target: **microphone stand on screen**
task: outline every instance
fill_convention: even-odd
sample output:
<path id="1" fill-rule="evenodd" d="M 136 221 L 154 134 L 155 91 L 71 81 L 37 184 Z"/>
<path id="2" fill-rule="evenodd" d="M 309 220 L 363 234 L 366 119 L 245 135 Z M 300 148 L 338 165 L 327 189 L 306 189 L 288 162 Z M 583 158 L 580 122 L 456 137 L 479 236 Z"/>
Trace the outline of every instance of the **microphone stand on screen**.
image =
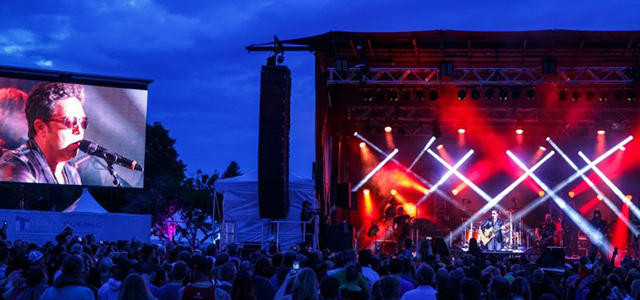
<path id="1" fill-rule="evenodd" d="M 118 187 L 122 187 L 122 184 L 113 166 L 114 163 L 133 170 L 139 171 L 143 171 L 143 167 L 134 160 L 131 160 L 119 154 L 104 148 L 88 140 L 84 140 L 80 142 L 79 149 L 84 152 L 91 156 L 95 156 L 103 159 L 107 164 L 107 169 L 113 178 L 113 184 Z"/>

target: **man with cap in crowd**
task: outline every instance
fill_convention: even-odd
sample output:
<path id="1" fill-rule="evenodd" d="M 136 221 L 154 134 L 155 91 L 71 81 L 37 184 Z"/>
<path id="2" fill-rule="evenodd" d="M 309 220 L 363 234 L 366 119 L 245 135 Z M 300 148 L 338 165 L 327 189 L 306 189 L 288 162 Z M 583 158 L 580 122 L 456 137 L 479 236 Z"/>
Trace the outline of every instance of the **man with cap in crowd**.
<path id="1" fill-rule="evenodd" d="M 416 276 L 418 281 L 419 286 L 416 289 L 408 291 L 402 295 L 401 300 L 419 300 L 426 299 L 424 300 L 436 299 L 436 291 L 431 285 L 433 284 L 435 272 L 429 265 L 422 263 L 416 272 Z"/>
<path id="2" fill-rule="evenodd" d="M 93 291 L 85 285 L 84 278 L 85 274 L 83 274 L 84 267 L 82 258 L 77 255 L 71 255 L 64 260 L 62 268 L 62 274 L 57 278 L 52 286 L 47 289 L 41 297 L 40 300 L 60 300 L 64 299 L 85 300 L 94 300 L 95 298 Z"/>

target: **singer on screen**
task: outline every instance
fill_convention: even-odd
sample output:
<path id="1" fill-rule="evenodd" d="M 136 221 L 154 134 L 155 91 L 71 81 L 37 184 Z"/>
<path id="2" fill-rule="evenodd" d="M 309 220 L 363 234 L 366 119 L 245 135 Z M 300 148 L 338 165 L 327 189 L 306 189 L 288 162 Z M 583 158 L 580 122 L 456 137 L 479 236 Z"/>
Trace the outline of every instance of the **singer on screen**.
<path id="1" fill-rule="evenodd" d="M 37 85 L 26 100 L 25 113 L 28 124 L 28 134 L 29 140 L 17 149 L 6 152 L 0 159 L 0 181 L 35 183 L 66 184 L 78 185 L 82 184 L 78 171 L 69 161 L 76 157 L 88 123 L 83 106 L 85 95 L 84 88 L 77 84 L 45 82 Z"/>

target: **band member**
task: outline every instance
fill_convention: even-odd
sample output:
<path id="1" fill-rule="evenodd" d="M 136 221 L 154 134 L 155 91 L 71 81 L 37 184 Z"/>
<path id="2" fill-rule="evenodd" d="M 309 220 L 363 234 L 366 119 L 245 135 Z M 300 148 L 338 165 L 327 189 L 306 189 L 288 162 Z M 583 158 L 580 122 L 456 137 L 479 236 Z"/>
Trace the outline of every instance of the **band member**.
<path id="1" fill-rule="evenodd" d="M 492 210 L 491 214 L 491 218 L 484 222 L 481 227 L 483 235 L 487 236 L 487 232 L 495 236 L 490 239 L 487 244 L 488 250 L 493 251 L 500 251 L 502 248 L 503 237 L 502 236 L 502 227 L 504 224 L 503 220 L 499 218 L 499 214 L 497 210 Z"/>
<path id="2" fill-rule="evenodd" d="M 547 248 L 554 245 L 554 235 L 557 229 L 555 224 L 553 223 L 551 214 L 545 214 L 545 220 L 537 228 L 535 232 L 538 240 L 538 245 L 542 251 Z"/>
<path id="3" fill-rule="evenodd" d="M 566 247 L 568 256 L 572 256 L 577 254 L 578 248 L 578 226 L 570 219 L 566 213 L 563 213 L 562 222 L 562 226 L 565 230 L 564 235 L 564 246 Z M 574 200 L 569 203 L 573 210 L 576 210 L 576 205 Z"/>
<path id="4" fill-rule="evenodd" d="M 387 220 L 393 220 L 393 219 L 396 215 L 396 209 L 398 204 L 396 199 L 392 196 L 390 196 L 384 210 L 384 219 Z"/>
<path id="5" fill-rule="evenodd" d="M 406 239 L 410 238 L 410 226 L 408 222 L 411 217 L 404 213 L 404 208 L 400 205 L 397 209 L 397 213 L 393 221 L 394 234 L 396 238 L 399 252 L 402 250 L 402 246 Z"/>
<path id="6" fill-rule="evenodd" d="M 600 210 L 594 210 L 593 217 L 589 222 L 594 228 L 604 234 L 607 229 L 607 223 L 603 218 L 602 220 L 602 215 Z M 602 251 L 595 244 L 591 244 L 590 251 L 591 252 L 595 252 L 597 256 L 597 253 Z"/>
<path id="7" fill-rule="evenodd" d="M 77 156 L 80 142 L 83 138 L 88 122 L 82 105 L 85 97 L 85 92 L 81 85 L 74 84 L 45 82 L 36 86 L 27 99 L 25 106 L 25 114 L 28 125 L 28 141 L 15 150 L 7 151 L 0 159 L 0 181 L 6 181 L 36 183 L 69 184 L 78 185 L 82 184 L 77 170 L 69 161 Z"/>

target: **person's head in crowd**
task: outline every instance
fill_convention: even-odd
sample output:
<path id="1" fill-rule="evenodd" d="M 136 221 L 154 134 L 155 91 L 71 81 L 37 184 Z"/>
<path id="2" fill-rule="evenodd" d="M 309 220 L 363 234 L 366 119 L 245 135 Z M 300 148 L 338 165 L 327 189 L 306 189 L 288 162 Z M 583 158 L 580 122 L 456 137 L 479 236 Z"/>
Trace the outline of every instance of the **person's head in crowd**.
<path id="1" fill-rule="evenodd" d="M 474 265 L 470 267 L 466 273 L 466 278 L 472 278 L 478 280 L 482 277 L 482 271 L 478 266 Z"/>
<path id="2" fill-rule="evenodd" d="M 174 264 L 171 268 L 171 278 L 172 282 L 182 283 L 186 277 L 188 273 L 188 266 L 185 262 L 179 261 Z"/>
<path id="3" fill-rule="evenodd" d="M 475 279 L 470 278 L 466 278 L 461 281 L 460 285 L 462 293 L 462 300 L 480 300 L 482 293 L 482 287 L 479 281 Z"/>
<path id="4" fill-rule="evenodd" d="M 264 277 L 269 277 L 265 273 L 270 267 L 271 269 L 271 264 L 267 258 L 263 257 L 257 260 L 255 265 L 254 268 L 254 274 L 257 275 Z"/>
<path id="5" fill-rule="evenodd" d="M 331 276 L 324 276 L 320 282 L 320 295 L 322 296 L 323 300 L 335 300 L 338 298 L 339 292 L 339 286 L 340 286 L 339 282 L 335 277 Z"/>
<path id="6" fill-rule="evenodd" d="M 402 272 L 408 274 L 410 274 L 413 270 L 413 266 L 411 262 L 411 259 L 403 255 L 400 255 L 403 266 L 403 268 Z"/>
<path id="7" fill-rule="evenodd" d="M 429 286 L 433 284 L 433 282 L 435 274 L 433 268 L 432 268 L 427 264 L 422 263 L 424 264 L 421 264 L 416 272 L 416 277 L 420 286 Z"/>
<path id="8" fill-rule="evenodd" d="M 114 280 L 119 281 L 124 281 L 129 273 L 133 268 L 133 264 L 130 261 L 126 260 L 121 260 L 117 265 L 116 270 L 114 274 Z"/>
<path id="9" fill-rule="evenodd" d="M 400 298 L 400 282 L 398 278 L 391 276 L 386 276 L 379 280 L 380 284 L 379 285 L 379 290 L 380 296 L 382 300 L 396 300 Z"/>
<path id="10" fill-rule="evenodd" d="M 37 250 L 34 250 L 29 253 L 28 258 L 29 262 L 31 265 L 35 265 L 42 264 L 44 260 L 43 259 L 44 256 L 43 256 L 42 252 L 41 252 Z"/>
<path id="11" fill-rule="evenodd" d="M 132 299 L 141 300 L 151 300 L 155 299 L 150 292 L 146 282 L 141 276 L 135 273 L 130 273 L 126 278 L 122 284 L 120 290 L 118 294 L 118 300 L 128 300 Z"/>
<path id="12" fill-rule="evenodd" d="M 501 277 L 493 277 L 490 281 L 488 288 L 489 299 L 508 299 L 511 295 L 511 290 L 508 282 L 505 278 Z"/>
<path id="13" fill-rule="evenodd" d="M 363 267 L 368 267 L 370 264 L 373 256 L 370 249 L 366 249 L 359 252 L 358 259 L 359 264 Z"/>
<path id="14" fill-rule="evenodd" d="M 42 266 L 36 265 L 37 266 L 32 266 L 26 274 L 25 277 L 25 282 L 29 287 L 36 286 L 42 284 L 46 284 L 46 283 L 48 279 L 45 270 Z"/>
<path id="15" fill-rule="evenodd" d="M 403 264 L 401 259 L 397 258 L 392 258 L 389 265 L 390 269 L 390 273 L 393 275 L 402 273 L 403 268 Z"/>
<path id="16" fill-rule="evenodd" d="M 194 255 L 191 259 L 189 267 L 191 271 L 191 282 L 210 282 L 211 278 L 211 271 L 212 265 L 210 260 L 201 255 Z"/>
<path id="17" fill-rule="evenodd" d="M 461 299 L 462 295 L 460 289 L 460 282 L 453 280 L 447 277 L 442 280 L 438 282 L 438 291 L 435 297 L 439 300 L 457 300 Z"/>
<path id="18" fill-rule="evenodd" d="M 640 279 L 635 279 L 631 284 L 630 291 L 630 295 L 631 299 L 640 299 Z"/>
<path id="19" fill-rule="evenodd" d="M 62 270 L 61 272 L 64 276 L 78 279 L 83 280 L 85 275 L 84 272 L 84 266 L 83 261 L 81 257 L 77 255 L 69 255 L 64 261 L 62 265 Z"/>
<path id="20" fill-rule="evenodd" d="M 190 262 L 190 261 L 192 257 L 191 253 L 188 251 L 184 250 L 180 252 L 179 252 L 178 256 L 178 260 L 186 263 Z"/>
<path id="21" fill-rule="evenodd" d="M 408 250 L 412 249 L 413 245 L 413 243 L 412 239 L 408 238 L 403 241 L 404 249 L 410 249 Z"/>
<path id="22" fill-rule="evenodd" d="M 230 260 L 229 254 L 225 253 L 220 253 L 216 258 L 215 267 L 221 266 L 229 262 Z"/>
<path id="23" fill-rule="evenodd" d="M 227 253 L 232 257 L 237 257 L 238 255 L 238 245 L 233 243 L 227 246 Z"/>
<path id="24" fill-rule="evenodd" d="M 501 274 L 499 269 L 493 266 L 487 266 L 483 272 L 483 274 L 489 274 L 491 278 L 492 277 L 501 277 Z"/>
<path id="25" fill-rule="evenodd" d="M 513 296 L 518 296 L 523 299 L 526 300 L 532 300 L 531 297 L 531 288 L 527 280 L 519 277 L 520 278 L 515 278 L 511 284 L 511 290 L 513 294 Z"/>
<path id="26" fill-rule="evenodd" d="M 549 293 L 545 293 L 541 295 L 540 295 L 537 300 L 558 300 L 558 298 L 554 295 Z"/>
<path id="27" fill-rule="evenodd" d="M 536 269 L 533 273 L 532 276 L 533 281 L 536 282 L 543 282 L 544 280 L 544 270 L 540 269 Z"/>
<path id="28" fill-rule="evenodd" d="M 254 273 L 254 271 L 253 266 L 251 262 L 247 260 L 245 260 L 241 262 L 238 268 L 238 273 L 246 273 L 250 275 L 251 277 Z"/>
<path id="29" fill-rule="evenodd" d="M 106 257 L 101 260 L 99 265 L 99 269 L 102 275 L 109 275 L 111 266 L 114 266 L 112 259 L 110 257 Z"/>
<path id="30" fill-rule="evenodd" d="M 459 282 L 463 280 L 465 277 L 465 273 L 463 269 L 461 268 L 457 268 L 454 270 L 450 271 L 449 276 L 451 279 L 452 280 Z"/>
<path id="31" fill-rule="evenodd" d="M 355 251 L 351 249 L 350 249 L 343 251 L 343 255 L 344 265 L 355 263 L 357 262 L 357 256 Z"/>
<path id="32" fill-rule="evenodd" d="M 514 276 L 515 277 L 523 271 L 522 266 L 519 264 L 513 264 L 511 267 L 510 272 L 511 270 L 512 276 Z"/>
<path id="33" fill-rule="evenodd" d="M 615 287 L 622 288 L 622 282 L 620 278 L 617 274 L 611 274 L 607 276 L 607 285 L 611 288 Z"/>
<path id="34" fill-rule="evenodd" d="M 271 264 L 272 264 L 274 268 L 280 268 L 283 264 L 284 256 L 283 254 L 278 252 L 279 253 L 274 254 L 271 259 Z"/>
<path id="35" fill-rule="evenodd" d="M 228 282 L 230 283 L 233 279 L 237 273 L 235 265 L 229 262 L 229 263 L 224 264 L 219 270 L 218 279 L 222 281 Z"/>
<path id="36" fill-rule="evenodd" d="M 217 247 L 216 245 L 212 243 L 213 244 L 208 245 L 206 249 L 206 256 L 211 257 L 216 257 L 217 255 Z"/>
<path id="37" fill-rule="evenodd" d="M 309 268 L 303 268 L 296 276 L 293 285 L 292 296 L 292 300 L 311 300 L 315 299 L 317 292 L 318 288 L 318 284 L 315 272 Z"/>
<path id="38" fill-rule="evenodd" d="M 230 293 L 231 299 L 236 300 L 255 300 L 256 297 L 252 280 L 250 275 L 244 272 L 240 272 L 233 280 L 232 287 Z"/>
<path id="39" fill-rule="evenodd" d="M 348 283 L 357 283 L 359 276 L 359 267 L 354 264 L 349 264 L 345 269 L 345 276 Z"/>
<path id="40" fill-rule="evenodd" d="M 289 251 L 285 253 L 283 257 L 283 266 L 288 268 L 292 268 L 294 261 L 297 260 L 297 255 L 295 252 Z"/>
<path id="41" fill-rule="evenodd" d="M 157 269 L 155 265 L 151 263 L 147 262 L 142 265 L 141 272 L 140 272 L 142 277 L 147 281 L 151 281 L 154 277 L 157 271 Z"/>

